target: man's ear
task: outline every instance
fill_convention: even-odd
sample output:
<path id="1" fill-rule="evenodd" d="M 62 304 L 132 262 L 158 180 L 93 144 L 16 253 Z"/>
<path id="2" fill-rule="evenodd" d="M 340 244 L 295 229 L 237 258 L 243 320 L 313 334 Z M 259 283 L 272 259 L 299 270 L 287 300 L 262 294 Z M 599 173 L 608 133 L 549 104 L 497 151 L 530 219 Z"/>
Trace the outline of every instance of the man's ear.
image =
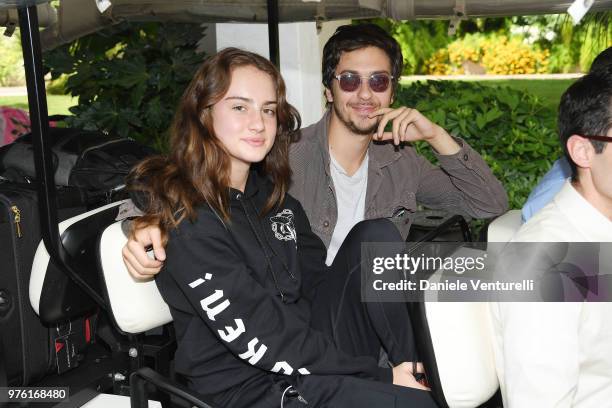
<path id="1" fill-rule="evenodd" d="M 595 150 L 592 144 L 588 139 L 578 135 L 572 135 L 567 141 L 567 149 L 570 156 L 573 162 L 580 168 L 590 168 L 593 156 L 595 154 Z"/>
<path id="2" fill-rule="evenodd" d="M 326 101 L 329 103 L 333 103 L 333 95 L 330 89 L 329 88 L 325 88 L 324 94 L 325 94 Z"/>

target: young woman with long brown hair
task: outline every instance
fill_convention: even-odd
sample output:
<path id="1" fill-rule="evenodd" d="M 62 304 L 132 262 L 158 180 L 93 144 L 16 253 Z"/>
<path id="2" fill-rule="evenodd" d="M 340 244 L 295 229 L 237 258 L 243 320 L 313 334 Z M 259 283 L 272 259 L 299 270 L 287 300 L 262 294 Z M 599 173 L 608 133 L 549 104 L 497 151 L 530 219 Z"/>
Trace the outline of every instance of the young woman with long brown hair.
<path id="1" fill-rule="evenodd" d="M 311 289 L 319 276 L 327 272 L 324 264 L 325 248 L 313 231 L 299 202 L 286 194 L 290 178 L 288 147 L 300 121 L 298 113 L 286 100 L 284 83 L 276 68 L 264 57 L 230 47 L 205 61 L 182 97 L 172 129 L 169 156 L 151 158 L 139 165 L 131 175 L 129 183 L 146 214 L 135 225 L 159 224 L 168 242 L 165 270 L 157 276 L 157 284 L 173 315 L 178 345 L 175 357 L 175 370 L 186 377 L 191 388 L 208 398 L 214 406 L 227 407 L 329 406 L 334 407 L 435 407 L 428 392 L 408 387 L 418 387 L 408 363 L 397 364 L 395 368 L 379 368 L 377 360 L 380 345 L 376 342 L 375 354 L 338 346 L 323 326 L 314 329 L 311 303 L 331 301 L 317 298 Z M 359 311 L 346 318 L 365 319 L 365 312 Z M 370 325 L 363 324 L 371 338 L 377 337 Z"/>

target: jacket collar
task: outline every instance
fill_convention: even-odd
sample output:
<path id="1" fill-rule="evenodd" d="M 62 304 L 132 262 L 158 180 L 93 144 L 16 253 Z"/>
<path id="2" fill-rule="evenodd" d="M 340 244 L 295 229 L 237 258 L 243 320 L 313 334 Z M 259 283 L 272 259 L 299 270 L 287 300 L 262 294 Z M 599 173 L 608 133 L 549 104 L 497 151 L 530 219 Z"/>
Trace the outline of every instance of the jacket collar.
<path id="1" fill-rule="evenodd" d="M 315 128 L 315 135 L 317 136 L 320 153 L 323 164 L 324 170 L 327 176 L 330 176 L 330 164 L 331 162 L 329 150 L 328 134 L 331 117 L 331 107 L 329 107 L 320 121 L 316 123 Z"/>
<path id="2" fill-rule="evenodd" d="M 567 180 L 558 194 L 554 197 L 554 203 L 558 208 L 566 217 L 567 222 L 572 224 L 574 228 L 580 231 L 582 235 L 592 242 L 608 242 L 612 241 L 612 222 L 594 207 L 574 188 L 569 180 Z"/>
<path id="3" fill-rule="evenodd" d="M 394 148 L 393 145 L 387 142 L 370 142 L 368 149 L 368 168 L 372 170 L 377 171 L 393 163 L 401 157 L 399 150 Z M 318 137 L 318 141 L 325 172 L 329 177 L 330 171 L 329 134 L 329 129 L 332 109 L 331 105 L 326 111 L 322 118 L 315 126 L 315 133 Z"/>
<path id="4" fill-rule="evenodd" d="M 246 197 L 251 197 L 255 196 L 258 192 L 261 186 L 265 185 L 267 179 L 259 174 L 256 169 L 251 168 L 245 187 L 245 191 L 243 192 L 233 188 L 230 188 L 230 193 L 232 198 L 236 198 L 240 194 Z"/>

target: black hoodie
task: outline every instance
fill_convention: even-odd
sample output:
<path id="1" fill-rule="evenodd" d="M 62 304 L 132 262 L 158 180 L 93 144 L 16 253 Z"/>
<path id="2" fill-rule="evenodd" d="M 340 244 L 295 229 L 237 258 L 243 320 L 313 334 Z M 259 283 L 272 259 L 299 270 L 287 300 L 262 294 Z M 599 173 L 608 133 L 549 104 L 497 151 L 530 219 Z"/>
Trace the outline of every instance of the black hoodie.
<path id="1" fill-rule="evenodd" d="M 323 243 L 311 230 L 305 212 L 298 201 L 288 195 L 280 207 L 262 216 L 260 212 L 272 190 L 271 182 L 251 171 L 244 193 L 236 190 L 230 190 L 230 223 L 224 223 L 208 205 L 198 208 L 196 222 L 185 220 L 169 234 L 165 269 L 157 277 L 157 284 L 164 299 L 170 306 L 176 329 L 178 347 L 175 357 L 176 371 L 187 376 L 191 388 L 220 402 L 229 402 L 246 383 L 262 375 L 351 375 L 391 382 L 391 370 L 379 368 L 374 358 L 351 356 L 337 349 L 329 336 L 310 328 L 310 294 L 326 270 L 324 262 L 326 252 Z"/>

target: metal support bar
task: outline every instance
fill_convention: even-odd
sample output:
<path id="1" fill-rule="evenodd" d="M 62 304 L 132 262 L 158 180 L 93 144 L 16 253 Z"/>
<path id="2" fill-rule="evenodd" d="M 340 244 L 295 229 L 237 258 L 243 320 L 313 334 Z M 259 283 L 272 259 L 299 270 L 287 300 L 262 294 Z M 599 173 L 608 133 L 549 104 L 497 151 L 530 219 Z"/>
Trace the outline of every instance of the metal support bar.
<path id="1" fill-rule="evenodd" d="M 82 289 L 102 308 L 106 309 L 106 303 L 101 296 L 97 293 L 70 267 L 69 258 L 61 243 L 58 226 L 58 218 L 52 154 L 49 142 L 49 123 L 42 60 L 37 12 L 36 6 L 31 6 L 18 9 L 18 12 L 25 73 L 34 153 L 34 161 L 38 186 L 38 206 L 40 218 L 42 238 L 50 256 L 50 260 Z"/>
<path id="2" fill-rule="evenodd" d="M 48 141 L 49 129 L 45 87 L 42 69 L 41 52 L 38 34 L 38 23 L 36 7 L 18 9 L 25 72 L 34 151 L 34 161 L 39 187 L 39 210 L 43 233 L 43 239 L 47 248 L 57 248 L 59 241 L 58 219 L 55 196 L 52 155 Z"/>
<path id="3" fill-rule="evenodd" d="M 209 408 L 211 407 L 201 400 L 189 390 L 185 387 L 160 375 L 148 367 L 144 367 L 130 375 L 131 397 L 131 408 L 148 408 L 148 401 L 146 385 L 148 383 L 152 384 L 161 391 L 174 395 L 187 402 L 191 405 L 200 408 Z"/>
<path id="4" fill-rule="evenodd" d="M 279 44 L 279 19 L 278 0 L 267 0 L 268 24 L 269 50 L 269 56 L 271 61 L 276 67 L 280 69 Z"/>
<path id="5" fill-rule="evenodd" d="M 6 353 L 3 338 L 0 338 L 0 387 L 7 387 L 8 383 L 8 378 L 6 366 Z"/>

